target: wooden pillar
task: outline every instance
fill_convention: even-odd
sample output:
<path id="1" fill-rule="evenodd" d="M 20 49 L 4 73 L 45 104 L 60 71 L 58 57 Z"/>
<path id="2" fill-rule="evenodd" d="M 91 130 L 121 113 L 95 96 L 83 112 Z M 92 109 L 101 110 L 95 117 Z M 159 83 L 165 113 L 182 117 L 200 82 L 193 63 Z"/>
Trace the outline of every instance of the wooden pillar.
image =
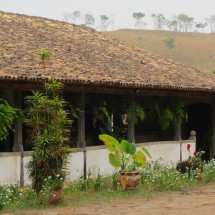
<path id="1" fill-rule="evenodd" d="M 83 157 L 84 162 L 83 171 L 83 176 L 85 180 L 87 176 L 87 167 L 86 169 L 87 164 L 86 162 L 87 158 L 86 147 L 85 130 L 85 94 L 83 93 L 81 93 L 80 100 L 79 99 L 81 111 L 79 112 L 78 119 L 78 138 L 77 147 L 79 148 L 83 148 Z"/>
<path id="2" fill-rule="evenodd" d="M 177 116 L 177 121 L 175 125 L 174 138 L 175 141 L 180 141 L 182 139 L 181 136 L 181 122 L 182 124 L 180 117 L 181 116 Z M 177 102 L 181 102 L 180 98 L 176 98 L 177 100 Z"/>
<path id="3" fill-rule="evenodd" d="M 13 102 L 13 90 L 11 89 L 6 89 L 8 90 L 3 90 L 3 94 L 5 95 L 6 102 L 7 100 L 11 105 Z M 9 152 L 10 150 L 10 140 L 9 135 L 8 135 L 5 140 L 4 142 L 6 151 Z"/>
<path id="4" fill-rule="evenodd" d="M 23 151 L 23 147 L 22 132 L 22 123 L 17 119 L 16 121 L 15 119 L 14 133 L 13 150 L 15 152 L 21 152 Z M 16 107 L 21 109 L 22 107 L 22 92 L 17 90 L 15 90 L 13 95 L 14 97 L 14 103 Z"/>
<path id="5" fill-rule="evenodd" d="M 85 109 L 84 111 L 85 107 L 85 95 L 83 92 L 80 97 L 79 103 L 80 101 L 80 107 L 81 111 L 79 112 L 78 119 L 78 135 L 77 133 L 78 137 L 77 146 L 78 148 L 82 148 L 86 147 L 85 132 Z"/>
<path id="6" fill-rule="evenodd" d="M 134 142 L 135 144 L 135 125 L 133 121 L 128 118 L 127 117 L 128 123 L 128 128 L 127 126 L 128 130 L 127 133 L 128 137 L 128 141 Z M 135 100 L 134 96 L 132 96 L 128 98 L 129 104 L 131 105 Z"/>
<path id="7" fill-rule="evenodd" d="M 178 120 L 175 126 L 174 139 L 176 141 L 180 141 L 181 139 L 181 122 L 178 118 Z"/>
<path id="8" fill-rule="evenodd" d="M 134 122 L 133 122 L 130 120 L 128 120 L 128 140 L 132 142 L 135 142 L 135 127 Z"/>
<path id="9" fill-rule="evenodd" d="M 181 131 L 181 122 L 178 118 L 178 120 L 175 126 L 174 140 L 176 141 L 180 141 L 180 163 L 182 160 L 182 146 Z"/>

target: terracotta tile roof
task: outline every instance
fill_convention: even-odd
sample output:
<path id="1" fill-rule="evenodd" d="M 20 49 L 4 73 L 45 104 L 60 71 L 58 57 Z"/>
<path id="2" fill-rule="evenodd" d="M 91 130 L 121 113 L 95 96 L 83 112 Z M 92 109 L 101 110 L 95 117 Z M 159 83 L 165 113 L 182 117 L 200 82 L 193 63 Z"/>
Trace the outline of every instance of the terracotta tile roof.
<path id="1" fill-rule="evenodd" d="M 211 73 L 206 72 L 180 64 L 147 51 L 136 48 L 128 45 L 94 30 L 62 22 L 42 18 L 10 13 L 0 12 L 0 80 L 15 80 L 38 81 L 47 78 L 54 78 L 68 84 L 99 85 L 142 89 L 149 88 L 188 90 L 215 92 L 215 76 Z M 44 47 L 49 48 L 53 53 L 49 67 L 44 71 L 40 64 L 39 55 L 39 50 Z"/>

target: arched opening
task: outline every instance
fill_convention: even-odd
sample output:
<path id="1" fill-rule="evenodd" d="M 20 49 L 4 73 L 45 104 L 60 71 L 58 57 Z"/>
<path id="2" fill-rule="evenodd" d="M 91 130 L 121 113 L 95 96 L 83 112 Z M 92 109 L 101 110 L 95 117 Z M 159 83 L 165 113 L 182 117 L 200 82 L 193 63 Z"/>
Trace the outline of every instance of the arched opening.
<path id="1" fill-rule="evenodd" d="M 205 154 L 203 155 L 203 159 L 208 160 L 210 159 L 210 146 L 212 139 L 212 108 L 209 104 L 200 102 L 196 102 L 187 106 L 188 119 L 186 123 L 186 137 L 189 138 L 190 131 L 192 130 L 196 131 L 196 149 L 197 151 L 202 150 L 200 151 L 205 151 Z"/>

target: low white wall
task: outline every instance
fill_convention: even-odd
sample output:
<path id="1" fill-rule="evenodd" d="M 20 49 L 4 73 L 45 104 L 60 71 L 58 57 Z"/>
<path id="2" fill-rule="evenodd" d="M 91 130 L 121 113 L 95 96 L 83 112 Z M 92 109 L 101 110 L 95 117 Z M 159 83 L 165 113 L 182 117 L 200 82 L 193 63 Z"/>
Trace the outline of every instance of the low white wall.
<path id="1" fill-rule="evenodd" d="M 30 161 L 32 152 L 24 152 L 23 159 L 23 168 L 22 172 L 23 170 L 23 175 L 24 185 L 26 186 L 31 184 L 31 180 L 30 180 L 26 165 L 28 165 L 26 164 Z"/>
<path id="2" fill-rule="evenodd" d="M 187 144 L 190 144 L 190 155 L 191 157 L 196 149 L 196 145 L 195 141 L 191 140 L 184 140 L 182 141 L 171 141 L 155 142 L 151 142 L 147 143 L 137 144 L 139 146 L 138 148 L 142 146 L 142 145 L 147 148 L 151 155 L 152 159 L 148 159 L 148 161 L 155 161 L 159 159 L 162 159 L 165 164 L 169 166 L 171 166 L 177 163 L 180 159 L 180 150 L 182 154 L 182 160 L 184 160 L 188 159 L 189 155 L 189 153 L 187 149 Z M 181 151 L 180 148 L 180 143 L 181 145 Z"/>
<path id="3" fill-rule="evenodd" d="M 68 173 L 67 179 L 68 181 L 72 181 L 77 179 L 81 177 L 83 174 L 84 159 L 83 158 L 83 152 L 78 152 L 78 150 L 75 150 L 77 151 L 69 155 L 68 159 L 68 163 L 67 167 Z M 24 152 L 23 159 L 23 173 L 24 185 L 26 186 L 31 184 L 31 181 L 29 177 L 28 171 L 26 166 L 29 161 L 30 161 L 32 152 Z M 1 157 L 1 152 L 0 155 Z"/>
<path id="4" fill-rule="evenodd" d="M 68 181 L 72 181 L 77 179 L 81 177 L 82 175 L 83 177 L 84 163 L 84 156 L 83 152 L 75 152 L 71 154 L 70 154 L 68 158 L 68 167 L 67 165 L 68 173 L 69 173 L 67 177 L 67 179 Z"/>
<path id="5" fill-rule="evenodd" d="M 31 152 L 24 152 L 22 158 L 20 153 L 0 153 L 0 184 L 15 184 L 19 183 L 21 178 L 24 180 L 24 185 L 30 185 L 31 181 L 28 176 L 26 165 L 29 161 L 31 157 Z M 180 141 L 166 141 L 162 142 L 157 142 L 141 143 L 137 144 L 137 149 L 144 145 L 148 150 L 153 158 L 147 161 L 155 161 L 159 159 L 162 159 L 164 163 L 170 166 L 177 163 L 180 159 Z M 103 175 L 107 175 L 111 174 L 116 170 L 109 164 L 108 151 L 102 146 L 92 147 L 86 147 L 86 170 L 91 172 L 95 178 L 99 173 Z M 75 152 L 71 153 L 68 158 L 68 167 L 67 165 L 68 173 L 67 180 L 72 181 L 77 179 L 83 176 L 84 166 L 84 153 L 82 149 L 76 149 Z M 191 155 L 192 156 L 196 148 L 196 144 L 194 140 L 181 140 L 182 150 L 182 159 L 185 160 Z M 187 150 L 187 146 L 188 142 L 191 145 L 190 150 L 190 154 Z"/>
<path id="6" fill-rule="evenodd" d="M 103 175 L 109 175 L 111 174 L 116 170 L 110 165 L 109 160 L 109 152 L 102 146 L 103 147 L 99 146 L 100 147 L 89 147 L 87 148 L 86 157 L 87 171 L 90 171 L 95 178 L 98 174 L 99 173 Z"/>
<path id="7" fill-rule="evenodd" d="M 21 167 L 21 153 L 0 153 L 0 185 L 13 184 L 19 184 L 20 180 L 21 172 L 20 173 Z"/>
<path id="8" fill-rule="evenodd" d="M 162 162 L 166 165 L 170 167 L 177 163 L 180 159 L 180 142 L 178 141 L 165 141 L 161 142 L 156 142 L 142 143 L 136 144 L 137 146 L 137 150 L 140 150 L 140 147 L 143 146 L 150 152 L 152 158 L 147 158 L 147 161 L 151 161 L 162 160 Z M 109 152 L 103 147 L 105 146 L 99 146 L 97 147 L 88 147 L 87 150 L 87 171 L 90 171 L 95 178 L 98 174 L 98 172 L 103 175 L 107 175 L 111 174 L 116 170 L 110 165 L 108 156 Z M 183 140 L 185 141 L 181 141 L 182 150 L 182 160 L 186 160 L 189 156 L 189 152 L 187 150 L 187 145 L 189 142 L 190 146 L 190 155 L 192 156 L 196 148 L 196 144 L 195 141 L 191 140 Z"/>

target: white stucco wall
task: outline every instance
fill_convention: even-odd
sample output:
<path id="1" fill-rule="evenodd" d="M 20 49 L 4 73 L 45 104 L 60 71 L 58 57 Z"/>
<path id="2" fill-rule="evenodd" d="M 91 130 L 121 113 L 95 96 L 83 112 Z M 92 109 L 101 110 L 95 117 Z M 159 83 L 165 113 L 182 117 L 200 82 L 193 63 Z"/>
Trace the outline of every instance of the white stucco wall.
<path id="1" fill-rule="evenodd" d="M 180 159 L 180 142 L 178 141 L 164 141 L 162 142 L 153 142 L 138 144 L 139 148 L 143 145 L 150 152 L 152 159 L 148 159 L 148 161 L 155 161 L 159 159 L 162 159 L 165 164 L 169 166 L 171 166 L 177 163 Z M 184 160 L 188 158 L 189 157 L 189 153 L 187 150 L 187 146 L 188 142 L 191 146 L 190 147 L 190 155 L 192 156 L 196 148 L 196 144 L 195 141 L 191 140 L 186 140 L 181 142 L 182 150 L 182 160 Z"/>
<path id="2" fill-rule="evenodd" d="M 31 157 L 31 152 L 27 153 L 24 153 L 23 160 L 23 170 L 24 184 L 26 186 L 31 184 L 31 180 L 29 178 L 28 172 L 26 166 L 29 161 L 30 161 Z"/>
<path id="3" fill-rule="evenodd" d="M 68 158 L 68 166 L 67 164 L 68 171 L 69 175 L 68 173 L 67 179 L 68 181 L 72 181 L 77 179 L 81 177 L 82 176 L 83 176 L 84 163 L 84 159 L 83 152 L 77 152 L 70 154 Z"/>
<path id="4" fill-rule="evenodd" d="M 67 179 L 68 181 L 72 181 L 77 179 L 80 178 L 81 175 L 83 175 L 83 165 L 84 167 L 83 158 L 83 152 L 76 152 L 71 154 L 70 154 L 68 158 L 68 163 L 67 167 L 68 173 Z M 27 168 L 26 166 L 28 162 L 29 162 L 31 158 L 31 153 L 33 152 L 24 152 L 23 161 L 23 167 L 24 185 L 26 186 L 31 184 L 31 181 L 29 177 Z M 1 157 L 1 153 L 0 155 Z"/>
<path id="5" fill-rule="evenodd" d="M 21 160 L 21 154 L 19 153 L 0 153 L 0 185 L 13 184 L 19 184 L 20 180 Z"/>
<path id="6" fill-rule="evenodd" d="M 102 147 L 94 147 L 90 148 L 90 146 L 87 151 L 87 157 L 86 155 L 87 165 L 87 171 L 90 171 L 95 178 L 98 174 L 99 173 L 103 175 L 109 175 L 111 174 L 116 170 L 110 165 L 109 160 L 109 156 L 108 158 L 109 153 L 107 150 Z M 104 149 L 101 149 L 102 148 Z"/>
<path id="7" fill-rule="evenodd" d="M 24 185 L 29 185 L 31 182 L 28 176 L 26 165 L 29 160 L 30 160 L 32 152 L 23 152 L 23 168 L 21 171 L 21 153 L 0 153 L 0 184 L 16 184 L 20 182 L 21 175 L 23 175 Z M 155 161 L 159 159 L 162 159 L 164 163 L 170 166 L 176 163 L 180 160 L 180 142 L 178 141 L 165 141 L 163 142 L 138 143 L 137 146 L 138 150 L 142 146 L 146 147 L 150 153 L 153 159 L 148 159 L 148 161 Z M 98 176 L 98 172 L 103 175 L 108 175 L 112 174 L 116 170 L 109 164 L 108 151 L 102 146 L 92 147 L 86 147 L 86 170 L 91 172 L 94 177 Z M 75 152 L 70 154 L 68 158 L 68 167 L 67 165 L 68 173 L 67 180 L 72 181 L 77 179 L 83 176 L 84 164 L 84 154 L 83 150 L 75 150 Z M 196 144 L 194 140 L 184 140 L 182 142 L 182 159 L 184 160 L 189 157 L 189 153 L 187 150 L 187 146 L 188 142 L 191 145 L 190 150 L 191 157 L 196 148 Z"/>

